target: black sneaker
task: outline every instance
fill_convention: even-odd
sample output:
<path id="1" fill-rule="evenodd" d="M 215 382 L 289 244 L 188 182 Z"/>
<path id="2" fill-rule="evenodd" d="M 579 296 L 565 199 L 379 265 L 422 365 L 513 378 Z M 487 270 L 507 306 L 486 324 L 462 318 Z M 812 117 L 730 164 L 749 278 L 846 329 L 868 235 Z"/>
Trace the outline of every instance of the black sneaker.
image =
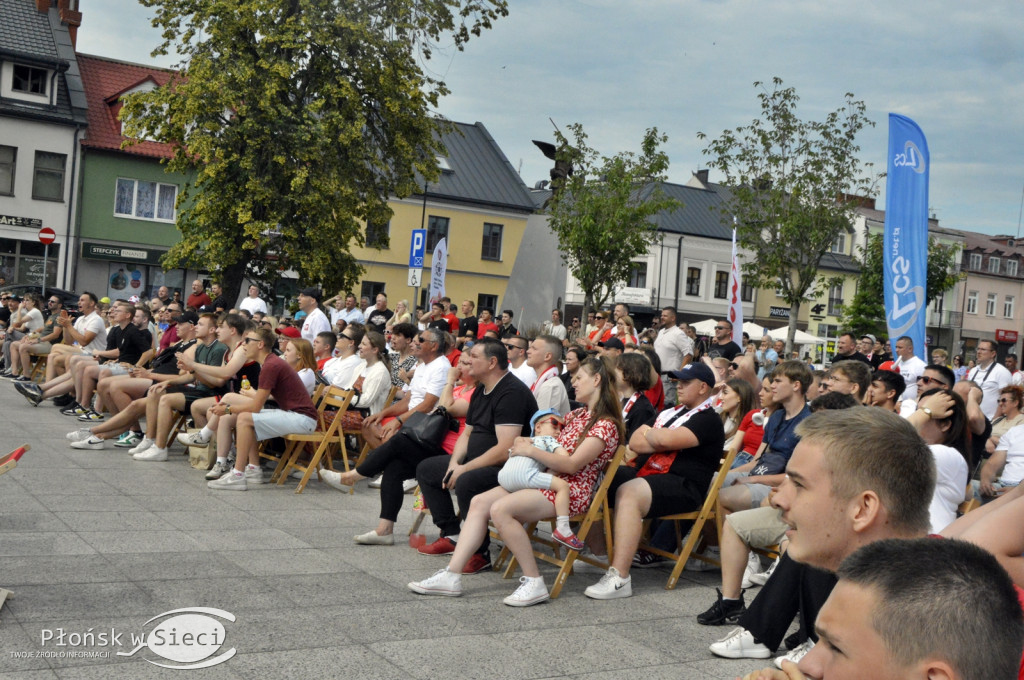
<path id="1" fill-rule="evenodd" d="M 31 405 L 36 406 L 42 401 L 42 393 L 34 383 L 15 383 L 15 387 L 18 392 L 24 396 Z"/>
<path id="2" fill-rule="evenodd" d="M 73 402 L 69 407 L 62 410 L 60 414 L 67 416 L 78 416 L 82 415 L 86 413 L 86 409 L 76 402 Z"/>
<path id="3" fill-rule="evenodd" d="M 697 616 L 697 622 L 702 625 L 736 625 L 740 617 L 746 610 L 742 594 L 738 600 L 723 600 L 721 591 L 716 589 L 718 600 L 708 610 Z"/>
<path id="4" fill-rule="evenodd" d="M 639 549 L 632 559 L 632 568 L 650 568 L 659 566 L 664 563 L 668 562 L 668 560 L 656 554 Z"/>
<path id="5" fill-rule="evenodd" d="M 71 396 L 66 394 L 53 398 L 53 403 L 55 407 L 62 408 L 67 407 L 73 403 L 74 403 L 74 398 Z"/>

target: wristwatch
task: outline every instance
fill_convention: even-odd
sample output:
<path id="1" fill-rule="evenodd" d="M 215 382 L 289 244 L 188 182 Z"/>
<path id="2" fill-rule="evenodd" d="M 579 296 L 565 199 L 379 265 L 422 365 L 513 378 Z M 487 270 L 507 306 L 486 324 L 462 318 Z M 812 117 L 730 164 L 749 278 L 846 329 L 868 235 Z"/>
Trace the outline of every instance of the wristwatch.
<path id="1" fill-rule="evenodd" d="M 231 412 L 230 404 L 225 403 L 225 414 L 230 416 Z"/>
<path id="2" fill-rule="evenodd" d="M 923 407 L 919 409 L 927 415 L 930 420 L 933 416 L 932 415 L 932 410 L 928 407 Z"/>

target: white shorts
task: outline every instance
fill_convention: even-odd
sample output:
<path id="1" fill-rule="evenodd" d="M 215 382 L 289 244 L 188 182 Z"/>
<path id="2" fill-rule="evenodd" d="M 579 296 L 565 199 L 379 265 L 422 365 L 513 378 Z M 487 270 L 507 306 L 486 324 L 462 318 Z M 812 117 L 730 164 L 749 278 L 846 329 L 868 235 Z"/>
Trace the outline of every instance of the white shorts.
<path id="1" fill-rule="evenodd" d="M 513 492 L 524 489 L 550 489 L 553 478 L 551 474 L 544 472 L 544 468 L 535 460 L 526 456 L 511 456 L 498 473 L 498 482 L 506 491 Z"/>
<path id="2" fill-rule="evenodd" d="M 261 441 L 283 436 L 289 434 L 310 434 L 316 429 L 317 419 L 299 413 L 280 409 L 264 409 L 252 415 L 257 440 Z"/>

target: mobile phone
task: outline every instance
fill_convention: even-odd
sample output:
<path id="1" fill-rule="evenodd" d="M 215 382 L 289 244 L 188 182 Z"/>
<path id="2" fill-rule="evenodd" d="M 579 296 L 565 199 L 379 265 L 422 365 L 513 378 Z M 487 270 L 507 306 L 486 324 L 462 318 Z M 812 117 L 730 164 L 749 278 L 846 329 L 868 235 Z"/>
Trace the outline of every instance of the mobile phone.
<path id="1" fill-rule="evenodd" d="M 445 476 L 442 481 L 442 486 L 447 486 L 448 483 L 453 474 L 453 470 L 449 470 Z"/>

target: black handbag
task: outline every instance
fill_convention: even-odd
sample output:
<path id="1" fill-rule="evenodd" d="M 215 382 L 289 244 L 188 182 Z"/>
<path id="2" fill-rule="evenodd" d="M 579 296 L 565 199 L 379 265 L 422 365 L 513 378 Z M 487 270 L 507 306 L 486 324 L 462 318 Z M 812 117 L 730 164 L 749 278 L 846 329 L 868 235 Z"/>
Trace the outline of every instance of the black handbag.
<path id="1" fill-rule="evenodd" d="M 412 413 L 402 424 L 400 432 L 418 445 L 425 448 L 439 448 L 448 431 L 453 430 L 453 420 L 444 407 L 438 406 L 429 413 L 417 412 Z"/>

